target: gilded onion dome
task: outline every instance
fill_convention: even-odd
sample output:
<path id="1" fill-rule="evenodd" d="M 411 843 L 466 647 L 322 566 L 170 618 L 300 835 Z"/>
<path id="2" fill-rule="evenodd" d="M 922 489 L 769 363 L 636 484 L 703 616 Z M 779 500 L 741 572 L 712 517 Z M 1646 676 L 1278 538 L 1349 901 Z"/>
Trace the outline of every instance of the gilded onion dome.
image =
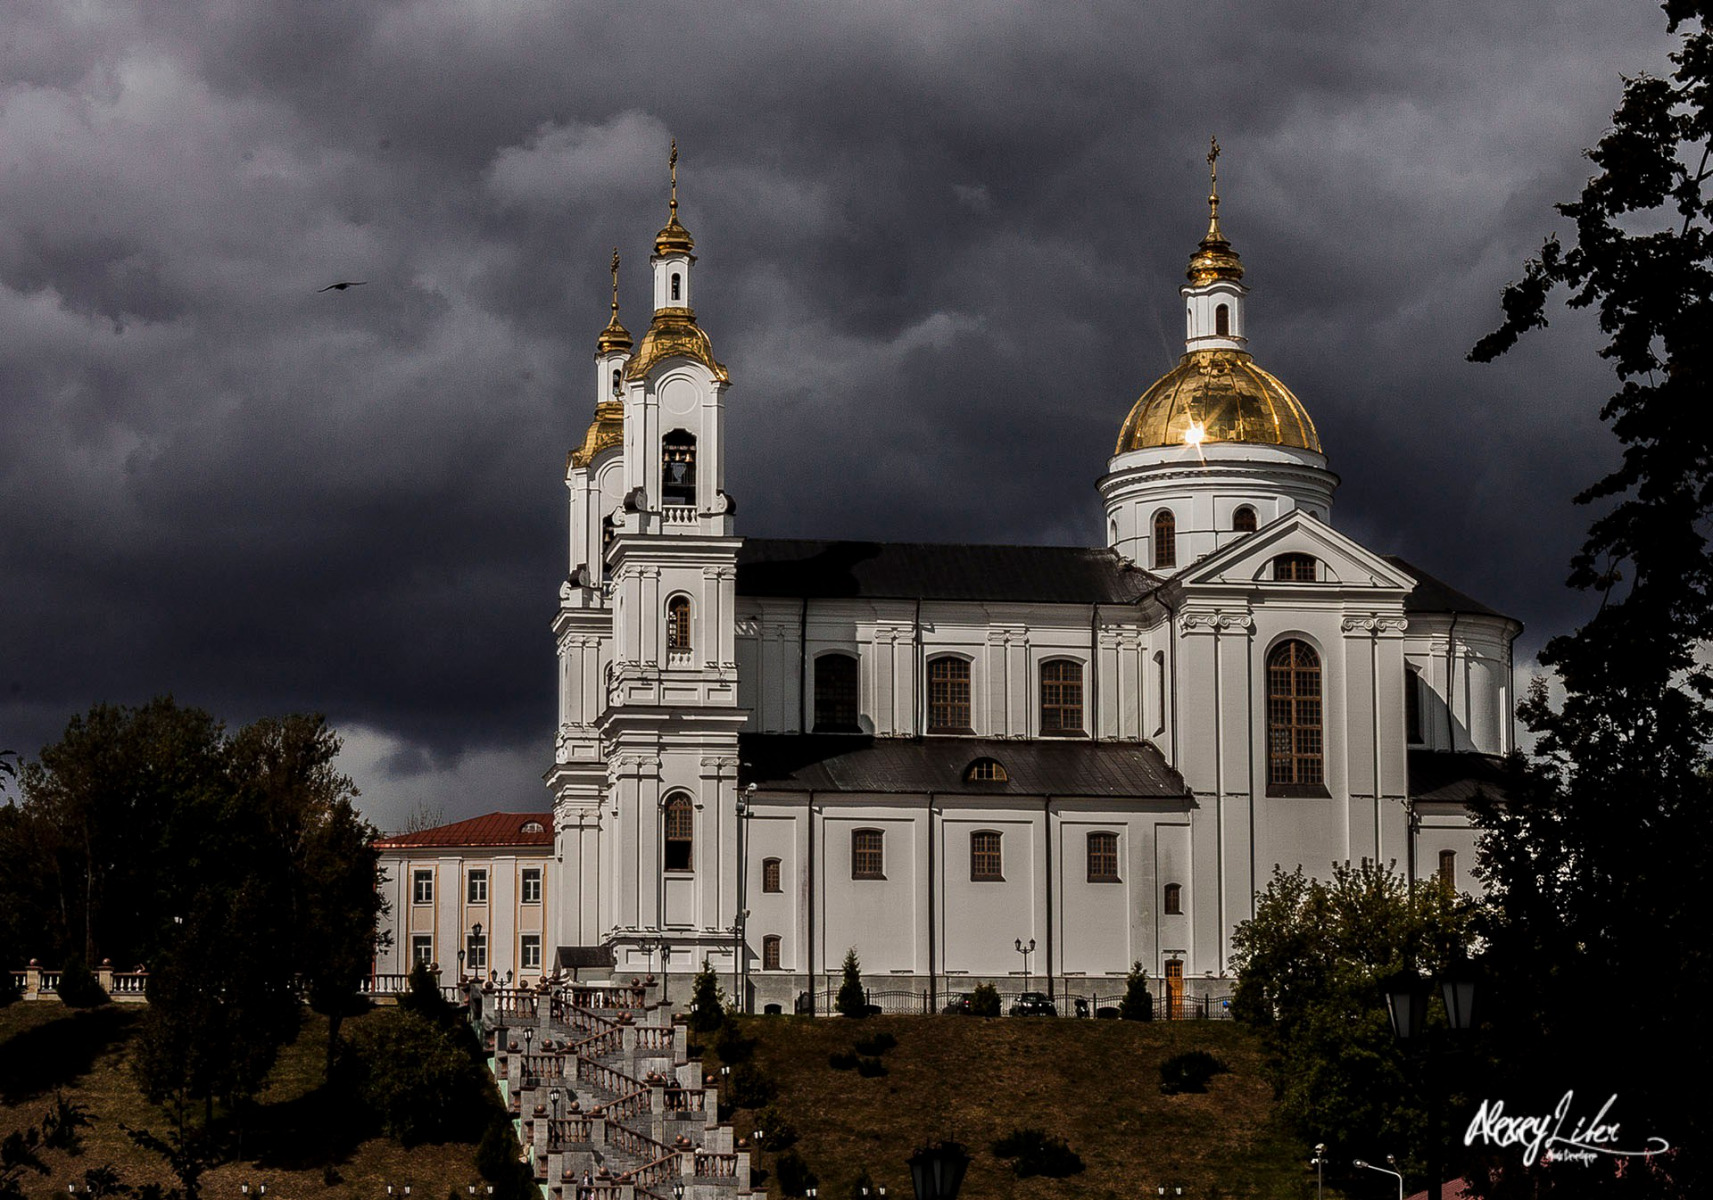
<path id="1" fill-rule="evenodd" d="M 1243 274 L 1240 259 L 1219 227 L 1217 179 L 1217 159 L 1221 151 L 1216 139 L 1212 139 L 1208 160 L 1210 171 L 1210 223 L 1207 231 L 1190 260 L 1186 273 L 1192 285 L 1198 287 L 1220 280 L 1240 281 Z"/>
<path id="2" fill-rule="evenodd" d="M 678 220 L 678 203 L 676 195 L 676 172 L 677 152 L 675 139 L 673 139 L 669 159 L 671 182 L 669 222 L 658 232 L 655 243 L 655 254 L 659 256 L 676 253 L 689 255 L 694 249 L 694 240 L 690 233 Z"/>
<path id="3" fill-rule="evenodd" d="M 1224 348 L 1195 350 L 1185 354 L 1177 366 L 1147 389 L 1134 405 L 1122 427 L 1114 454 L 1149 448 L 1231 442 L 1295 447 L 1319 453 L 1323 451 L 1314 423 L 1300 401 L 1279 379 L 1257 365 L 1247 352 Z"/>
<path id="4" fill-rule="evenodd" d="M 610 447 L 622 445 L 624 409 L 622 400 L 615 398 L 597 403 L 595 415 L 580 445 L 570 453 L 570 466 L 574 468 L 587 467 L 597 455 Z"/>
<path id="5" fill-rule="evenodd" d="M 630 351 L 634 343 L 631 335 L 619 320 L 618 279 L 620 256 L 615 246 L 611 262 L 612 284 L 611 315 L 607 325 L 597 337 L 596 356 L 616 352 Z"/>
<path id="6" fill-rule="evenodd" d="M 658 309 L 634 356 L 627 365 L 626 378 L 641 379 L 657 364 L 671 357 L 687 357 L 699 362 L 720 382 L 730 382 L 729 372 L 714 357 L 710 337 L 696 324 L 694 311 L 687 307 Z"/>

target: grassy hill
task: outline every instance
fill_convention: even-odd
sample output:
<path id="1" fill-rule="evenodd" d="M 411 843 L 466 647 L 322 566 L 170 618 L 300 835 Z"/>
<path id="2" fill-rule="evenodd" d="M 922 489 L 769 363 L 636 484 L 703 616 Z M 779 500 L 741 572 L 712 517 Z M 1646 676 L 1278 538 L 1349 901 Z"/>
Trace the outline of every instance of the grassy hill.
<path id="1" fill-rule="evenodd" d="M 113 1164 L 129 1185 L 173 1182 L 159 1159 L 133 1145 L 120 1124 L 164 1132 L 171 1126 L 165 1114 L 143 1098 L 126 1065 L 140 1008 L 114 1005 L 78 1012 L 52 1001 L 16 1003 L 0 1009 L 0 1137 L 38 1122 L 57 1092 L 83 1107 L 92 1119 L 81 1155 L 46 1154 L 51 1175 L 27 1174 L 21 1182 L 29 1196 L 65 1196 L 68 1182 L 81 1182 L 87 1169 Z M 298 1040 L 283 1052 L 255 1111 L 247 1116 L 242 1138 L 242 1161 L 217 1167 L 204 1176 L 204 1195 L 236 1198 L 241 1183 L 267 1182 L 270 1194 L 293 1200 L 303 1196 L 384 1198 L 387 1185 L 413 1184 L 413 1197 L 440 1200 L 478 1180 L 472 1144 L 422 1145 L 408 1150 L 387 1138 L 363 1138 L 343 1116 L 349 1106 L 334 1102 L 322 1085 L 326 1032 L 325 1019 L 307 1013 Z M 346 1023 L 348 1030 L 380 1014 L 371 1014 Z"/>
<path id="2" fill-rule="evenodd" d="M 1249 1030 L 1224 1022 L 1142 1023 L 1032 1018 L 874 1017 L 862 1021 L 763 1016 L 739 1022 L 746 1036 L 757 1040 L 753 1061 L 780 1089 L 772 1107 L 800 1134 L 795 1150 L 819 1177 L 821 1198 L 846 1200 L 862 1170 L 899 1200 L 912 1196 L 906 1160 L 917 1144 L 953 1136 L 975 1155 L 961 1194 L 974 1198 L 1129 1200 L 1179 1186 L 1195 1200 L 1219 1196 L 1301 1200 L 1314 1197 L 1314 1175 L 1304 1167 L 1311 1154 L 1277 1127 L 1258 1043 Z M 1085 1163 L 1085 1171 L 1062 1179 L 1020 1178 L 989 1147 L 1020 1126 L 1064 1139 Z M 1197 1049 L 1212 1053 L 1231 1069 L 1208 1082 L 1206 1094 L 1162 1095 L 1159 1065 L 1174 1054 Z M 871 1078 L 829 1066 L 829 1056 L 851 1051 L 854 1042 L 885 1032 L 898 1043 L 881 1057 L 888 1073 Z M 741 1134 L 753 1130 L 758 1114 L 743 1110 L 735 1117 Z M 763 1152 L 760 1165 L 773 1170 L 775 1155 Z"/>

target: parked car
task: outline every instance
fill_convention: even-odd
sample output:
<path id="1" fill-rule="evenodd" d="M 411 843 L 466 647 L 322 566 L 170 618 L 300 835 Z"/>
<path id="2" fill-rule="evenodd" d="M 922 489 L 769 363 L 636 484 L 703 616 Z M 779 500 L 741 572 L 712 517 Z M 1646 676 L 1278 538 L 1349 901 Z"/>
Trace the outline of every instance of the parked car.
<path id="1" fill-rule="evenodd" d="M 1014 1016 L 1042 1015 L 1058 1016 L 1056 1005 L 1045 993 L 1035 992 L 1023 992 L 1010 1008 L 1009 1015 Z"/>
<path id="2" fill-rule="evenodd" d="M 971 993 L 961 992 L 949 994 L 947 1003 L 941 1012 L 948 1015 L 970 1015 L 974 1012 Z"/>

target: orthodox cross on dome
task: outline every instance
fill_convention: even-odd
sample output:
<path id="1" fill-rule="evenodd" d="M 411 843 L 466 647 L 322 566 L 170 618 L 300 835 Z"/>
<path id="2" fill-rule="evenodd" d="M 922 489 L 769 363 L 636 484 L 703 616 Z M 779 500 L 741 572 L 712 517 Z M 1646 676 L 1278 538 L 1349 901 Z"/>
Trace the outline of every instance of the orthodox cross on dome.
<path id="1" fill-rule="evenodd" d="M 672 138 L 669 159 L 670 187 L 670 209 L 671 217 L 675 222 L 678 205 L 676 194 L 676 166 L 678 159 L 678 154 L 675 138 Z"/>
<path id="2" fill-rule="evenodd" d="M 620 263 L 620 252 L 616 246 L 613 251 L 610 267 L 612 279 L 612 290 L 611 309 L 613 320 L 617 319 L 619 309 L 618 292 L 618 279 Z"/>
<path id="3" fill-rule="evenodd" d="M 1211 215 L 1214 221 L 1217 221 L 1218 209 L 1217 178 L 1217 160 L 1220 154 L 1221 150 L 1216 136 L 1210 136 L 1210 150 L 1206 158 L 1210 169 L 1210 191 L 1209 200 Z"/>

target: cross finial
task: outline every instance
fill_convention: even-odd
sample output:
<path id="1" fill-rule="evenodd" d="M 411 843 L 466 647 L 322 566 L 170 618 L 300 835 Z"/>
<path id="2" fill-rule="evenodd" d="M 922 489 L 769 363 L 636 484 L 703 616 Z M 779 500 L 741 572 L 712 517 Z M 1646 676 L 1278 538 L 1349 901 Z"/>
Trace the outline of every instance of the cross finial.
<path id="1" fill-rule="evenodd" d="M 618 295 L 618 277 L 620 262 L 618 247 L 614 247 L 611 261 L 612 293 L 611 307 L 613 316 L 616 320 L 619 308 Z"/>
<path id="2" fill-rule="evenodd" d="M 678 205 L 676 194 L 676 166 L 678 159 L 678 154 L 675 137 L 671 142 L 671 147 L 669 157 L 669 167 L 671 183 L 670 212 L 675 219 Z"/>
<path id="3" fill-rule="evenodd" d="M 1211 136 L 1210 141 L 1210 150 L 1206 159 L 1210 169 L 1210 194 L 1209 198 L 1210 210 L 1214 218 L 1217 218 L 1218 201 L 1217 188 L 1217 160 L 1221 151 L 1216 136 Z"/>

